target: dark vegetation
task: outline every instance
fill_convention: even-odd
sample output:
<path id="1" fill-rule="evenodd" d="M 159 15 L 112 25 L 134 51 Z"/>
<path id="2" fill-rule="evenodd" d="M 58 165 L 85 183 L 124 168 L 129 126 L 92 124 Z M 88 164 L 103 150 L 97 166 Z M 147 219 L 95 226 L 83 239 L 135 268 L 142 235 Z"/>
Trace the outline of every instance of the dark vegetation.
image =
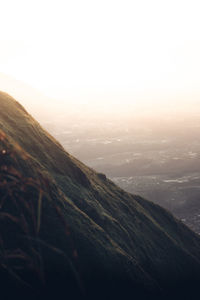
<path id="1" fill-rule="evenodd" d="M 162 208 L 140 197 L 125 192 L 114 184 L 102 174 L 98 173 L 87 167 L 64 151 L 61 145 L 42 129 L 38 123 L 12 98 L 1 92 L 0 97 L 0 255 L 0 282 L 2 299 L 24 298 L 31 299 L 143 299 L 193 299 L 199 291 L 200 275 L 200 238 L 183 224 Z"/>

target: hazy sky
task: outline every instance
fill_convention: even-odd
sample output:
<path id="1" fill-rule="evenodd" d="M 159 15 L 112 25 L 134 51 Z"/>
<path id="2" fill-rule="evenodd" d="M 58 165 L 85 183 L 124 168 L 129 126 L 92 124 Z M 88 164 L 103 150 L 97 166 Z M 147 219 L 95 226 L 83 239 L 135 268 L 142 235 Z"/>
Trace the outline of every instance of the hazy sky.
<path id="1" fill-rule="evenodd" d="M 40 90 L 48 96 L 65 99 L 70 97 L 83 102 L 90 97 L 95 101 L 114 99 L 120 101 L 125 98 L 129 101 L 135 101 L 139 99 L 151 100 L 156 98 L 166 100 L 184 97 L 190 101 L 192 97 L 200 99 L 200 2 L 192 0 L 139 0 L 135 1 L 119 0 L 73 0 L 69 1 L 33 0 L 7 0 L 1 2 L 0 35 L 1 40 L 0 51 L 0 72 L 11 75 L 16 78 L 23 81 Z"/>

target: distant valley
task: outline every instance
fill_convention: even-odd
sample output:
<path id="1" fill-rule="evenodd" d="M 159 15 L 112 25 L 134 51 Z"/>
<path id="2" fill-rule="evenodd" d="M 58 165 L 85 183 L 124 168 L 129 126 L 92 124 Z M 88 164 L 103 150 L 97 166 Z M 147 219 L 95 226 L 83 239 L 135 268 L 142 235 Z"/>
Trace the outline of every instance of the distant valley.
<path id="1" fill-rule="evenodd" d="M 68 153 L 59 142 L 40 126 L 23 107 L 20 103 L 6 93 L 0 92 L 0 222 L 1 226 L 0 239 L 1 246 L 0 253 L 1 262 L 0 266 L 1 296 L 5 299 L 63 299 L 67 297 L 71 299 L 146 299 L 172 299 L 176 300 L 195 299 L 199 289 L 200 267 L 200 237 L 162 207 L 147 200 L 140 196 L 128 193 L 115 184 L 101 172 L 96 172 Z M 79 152 L 91 159 L 99 158 L 99 153 L 108 160 L 112 154 L 123 153 L 118 165 L 123 165 L 124 152 L 141 153 L 141 159 L 145 152 L 145 144 L 143 150 L 139 150 L 140 138 L 136 131 L 131 133 L 137 143 L 128 138 L 129 130 L 101 122 L 92 134 L 92 125 L 83 121 L 71 123 L 74 127 L 66 126 L 63 133 L 58 118 L 56 132 L 72 137 L 66 139 L 72 152 L 74 137 Z M 146 167 L 138 164 L 138 170 L 135 166 L 135 176 Z M 106 152 L 106 147 L 118 142 L 121 148 L 112 147 Z M 110 166 L 118 166 L 110 159 Z M 89 130 L 81 136 L 84 128 Z M 84 148 L 86 137 L 89 141 Z M 94 138 L 94 150 L 91 144 Z M 143 174 L 149 177 L 149 171 Z M 80 127 L 79 123 L 88 125 Z M 131 176 L 127 173 L 123 178 Z M 101 163 L 94 168 L 100 168 Z M 179 179 L 180 184 L 184 179 Z M 113 132 L 107 130 L 113 128 Z M 142 130 L 138 129 L 141 135 Z"/>
<path id="2" fill-rule="evenodd" d="M 43 124 L 62 144 L 71 153 L 99 172 L 103 172 L 116 183 L 127 191 L 132 193 L 141 195 L 152 201 L 157 203 L 171 211 L 191 228 L 200 234 L 200 142 L 199 138 L 200 120 L 199 115 L 195 115 L 189 118 L 183 118 L 177 120 L 175 116 L 153 122 L 149 120 L 142 121 L 130 119 L 126 121 L 109 122 L 78 120 L 74 123 L 65 119 L 65 116 L 59 116 L 59 119 L 54 121 Z"/>

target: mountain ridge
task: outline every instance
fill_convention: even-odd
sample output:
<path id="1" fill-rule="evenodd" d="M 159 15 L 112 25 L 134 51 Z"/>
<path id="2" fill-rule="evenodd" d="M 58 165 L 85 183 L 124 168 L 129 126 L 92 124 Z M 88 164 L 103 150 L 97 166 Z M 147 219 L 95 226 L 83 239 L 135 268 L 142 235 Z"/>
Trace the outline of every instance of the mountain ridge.
<path id="1" fill-rule="evenodd" d="M 64 276 L 71 282 L 67 286 L 71 293 L 79 298 L 83 297 L 100 299 L 103 297 L 107 299 L 121 297 L 130 298 L 137 295 L 138 299 L 148 299 L 158 297 L 169 297 L 177 299 L 194 294 L 198 289 L 200 270 L 200 237 L 193 232 L 164 209 L 138 196 L 127 193 L 118 187 L 103 175 L 94 171 L 66 152 L 63 147 L 34 120 L 19 103 L 7 94 L 0 92 L 0 156 L 2 181 L 5 185 L 0 186 L 1 198 L 5 200 L 1 207 L 1 213 L 8 215 L 13 209 L 11 204 L 19 205 L 18 214 L 12 212 L 13 220 L 27 223 L 28 228 L 35 227 L 26 236 L 30 241 L 36 239 L 42 248 L 41 253 L 34 243 L 28 251 L 18 232 L 16 234 L 17 243 L 12 251 L 16 250 L 16 245 L 20 245 L 28 257 L 32 248 L 37 252 L 46 269 L 39 277 L 46 277 L 48 284 L 44 285 L 44 295 L 57 295 L 59 286 L 61 296 L 64 289 Z M 32 283 L 31 277 L 37 277 L 34 281 L 34 290 L 38 292 L 41 281 L 31 269 L 26 266 L 23 271 L 29 274 L 30 278 L 28 286 Z M 5 224 L 2 228 L 3 241 L 9 243 L 4 233 L 5 229 Z M 59 270 L 60 276 L 60 281 L 56 280 L 55 269 Z M 28 204 L 27 214 L 19 215 Z M 27 219 L 31 210 L 33 211 L 31 219 Z M 21 276 L 26 283 L 26 278 L 22 271 Z M 69 258 L 63 260 L 62 253 Z M 27 288 L 28 296 L 31 291 Z M 27 205 L 25 195 L 29 201 Z M 57 249 L 53 253 L 52 247 Z M 0 256 L 4 257 L 3 250 Z M 12 272 L 15 266 L 11 265 Z M 16 274 L 19 277 L 18 270 Z"/>

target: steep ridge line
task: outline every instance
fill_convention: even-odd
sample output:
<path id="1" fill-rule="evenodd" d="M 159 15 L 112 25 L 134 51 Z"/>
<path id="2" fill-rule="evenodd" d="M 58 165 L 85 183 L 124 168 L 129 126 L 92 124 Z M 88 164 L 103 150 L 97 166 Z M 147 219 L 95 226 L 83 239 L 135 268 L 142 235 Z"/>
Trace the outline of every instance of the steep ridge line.
<path id="1" fill-rule="evenodd" d="M 1 249 L 0 255 L 2 263 L 0 264 L 4 293 L 8 292 L 8 283 L 12 282 L 13 290 L 21 295 L 22 289 L 26 298 L 33 294 L 40 298 L 59 296 L 60 300 L 71 293 L 74 298 L 99 299 L 115 299 L 119 298 L 130 299 L 170 298 L 175 299 L 191 298 L 199 291 L 200 271 L 200 237 L 193 232 L 164 209 L 138 196 L 126 193 L 103 175 L 97 173 L 66 152 L 63 147 L 34 120 L 18 102 L 5 93 L 0 93 L 0 173 L 1 177 L 0 194 Z"/>

